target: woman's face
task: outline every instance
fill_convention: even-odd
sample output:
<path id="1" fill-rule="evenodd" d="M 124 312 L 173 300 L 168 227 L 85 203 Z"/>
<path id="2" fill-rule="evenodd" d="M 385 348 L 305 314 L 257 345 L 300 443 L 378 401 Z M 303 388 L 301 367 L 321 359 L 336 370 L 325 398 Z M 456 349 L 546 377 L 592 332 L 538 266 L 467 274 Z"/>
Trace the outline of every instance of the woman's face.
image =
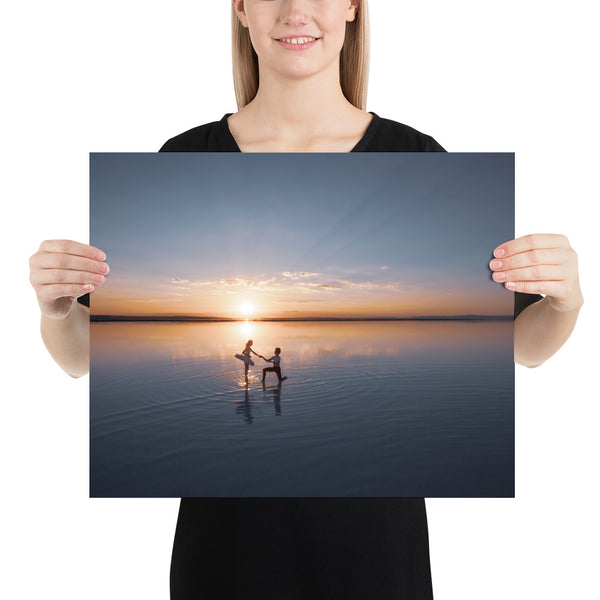
<path id="1" fill-rule="evenodd" d="M 248 27 L 253 46 L 259 58 L 259 64 L 261 75 L 266 68 L 281 76 L 300 78 L 316 74 L 333 65 L 337 68 L 339 56 L 344 41 L 346 22 L 354 20 L 358 0 L 232 0 L 243 26 Z"/>

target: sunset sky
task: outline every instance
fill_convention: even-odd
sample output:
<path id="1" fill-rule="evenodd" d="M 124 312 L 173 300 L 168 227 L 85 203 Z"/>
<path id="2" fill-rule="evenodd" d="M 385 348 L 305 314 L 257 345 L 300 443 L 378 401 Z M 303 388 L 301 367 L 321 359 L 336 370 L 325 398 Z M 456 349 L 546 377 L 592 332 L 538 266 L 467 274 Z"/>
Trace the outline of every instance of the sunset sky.
<path id="1" fill-rule="evenodd" d="M 387 317 L 512 314 L 512 295 L 491 280 L 488 265 L 493 248 L 513 237 L 514 201 L 513 154 L 384 153 L 331 154 L 91 154 L 91 243 L 105 251 L 111 270 L 109 277 L 92 295 L 92 313 L 98 315 L 158 316 L 179 315 L 238 318 Z"/>

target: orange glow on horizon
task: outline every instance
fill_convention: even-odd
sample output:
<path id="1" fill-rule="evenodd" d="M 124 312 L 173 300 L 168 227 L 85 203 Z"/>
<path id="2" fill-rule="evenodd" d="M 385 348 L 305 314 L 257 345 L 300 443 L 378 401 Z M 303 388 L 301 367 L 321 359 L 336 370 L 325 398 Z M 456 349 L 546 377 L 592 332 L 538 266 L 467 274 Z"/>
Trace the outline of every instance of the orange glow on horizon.
<path id="1" fill-rule="evenodd" d="M 427 316 L 481 315 L 512 315 L 512 294 L 499 292 L 495 283 L 476 293 L 459 288 L 432 290 L 414 286 L 403 289 L 361 289 L 349 286 L 337 289 L 314 289 L 282 288 L 248 292 L 210 289 L 156 287 L 150 289 L 132 288 L 128 284 L 114 285 L 114 280 L 110 286 L 99 288 L 91 295 L 91 314 L 113 316 L 221 318 L 239 320 L 327 318 L 401 318 Z"/>

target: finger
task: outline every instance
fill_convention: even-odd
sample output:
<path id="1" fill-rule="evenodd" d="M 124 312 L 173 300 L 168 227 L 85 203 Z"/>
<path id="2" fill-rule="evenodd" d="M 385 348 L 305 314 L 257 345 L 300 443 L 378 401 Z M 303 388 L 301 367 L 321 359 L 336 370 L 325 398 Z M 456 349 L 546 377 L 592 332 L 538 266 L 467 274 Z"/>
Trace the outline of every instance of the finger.
<path id="1" fill-rule="evenodd" d="M 556 297 L 560 295 L 562 285 L 562 282 L 554 281 L 515 281 L 505 283 L 505 287 L 509 290 L 515 292 L 519 292 L 529 294 L 535 294 L 546 295 Z"/>
<path id="2" fill-rule="evenodd" d="M 500 259 L 492 259 L 489 264 L 491 270 L 496 271 L 503 271 L 537 265 L 559 265 L 565 263 L 567 258 L 565 249 L 561 248 L 554 248 L 552 249 L 537 249 L 524 252 Z"/>
<path id="3" fill-rule="evenodd" d="M 42 285 L 67 284 L 103 284 L 106 278 L 102 275 L 97 273 L 92 273 L 81 271 L 61 269 L 45 269 L 40 271 L 31 279 L 35 284 Z"/>
<path id="4" fill-rule="evenodd" d="M 69 297 L 77 298 L 83 295 L 94 291 L 94 286 L 90 284 L 86 284 L 82 285 L 78 284 L 57 284 L 55 285 L 46 285 L 41 287 L 38 296 L 38 301 L 43 302 L 50 303 L 60 298 Z"/>
<path id="5" fill-rule="evenodd" d="M 39 269 L 60 269 L 98 273 L 104 275 L 108 274 L 110 269 L 108 263 L 83 257 L 64 253 L 43 253 L 35 256 L 35 260 L 32 256 L 31 265 Z"/>
<path id="6" fill-rule="evenodd" d="M 40 251 L 44 252 L 70 254 L 73 255 L 86 257 L 92 259 L 102 261 L 106 259 L 106 254 L 101 250 L 95 247 L 70 240 L 45 240 L 40 246 Z"/>
<path id="7" fill-rule="evenodd" d="M 566 276 L 564 267 L 555 265 L 536 265 L 536 266 L 504 271 L 494 272 L 492 276 L 494 280 L 499 282 L 536 281 L 564 281 Z"/>
<path id="8" fill-rule="evenodd" d="M 503 243 L 494 250 L 494 256 L 497 258 L 504 258 L 535 249 L 564 248 L 570 247 L 566 237 L 558 234 L 531 234 Z"/>

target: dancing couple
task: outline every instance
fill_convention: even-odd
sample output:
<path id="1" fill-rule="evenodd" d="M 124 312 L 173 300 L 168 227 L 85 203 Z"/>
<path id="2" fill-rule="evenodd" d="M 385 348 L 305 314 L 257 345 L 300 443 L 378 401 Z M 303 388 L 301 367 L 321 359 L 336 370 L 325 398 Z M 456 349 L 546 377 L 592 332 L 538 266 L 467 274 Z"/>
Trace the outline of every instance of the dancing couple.
<path id="1" fill-rule="evenodd" d="M 251 354 L 253 354 L 272 364 L 270 367 L 263 368 L 262 382 L 264 382 L 266 377 L 266 372 L 276 372 L 279 382 L 280 382 L 288 378 L 286 377 L 282 377 L 281 370 L 281 350 L 279 347 L 275 348 L 273 356 L 268 359 L 254 351 L 252 348 L 253 340 L 248 340 L 244 349 L 241 354 L 236 354 L 235 357 L 243 361 L 245 365 L 245 380 L 248 385 L 248 376 L 249 366 L 254 366 L 254 362 L 251 358 Z"/>

